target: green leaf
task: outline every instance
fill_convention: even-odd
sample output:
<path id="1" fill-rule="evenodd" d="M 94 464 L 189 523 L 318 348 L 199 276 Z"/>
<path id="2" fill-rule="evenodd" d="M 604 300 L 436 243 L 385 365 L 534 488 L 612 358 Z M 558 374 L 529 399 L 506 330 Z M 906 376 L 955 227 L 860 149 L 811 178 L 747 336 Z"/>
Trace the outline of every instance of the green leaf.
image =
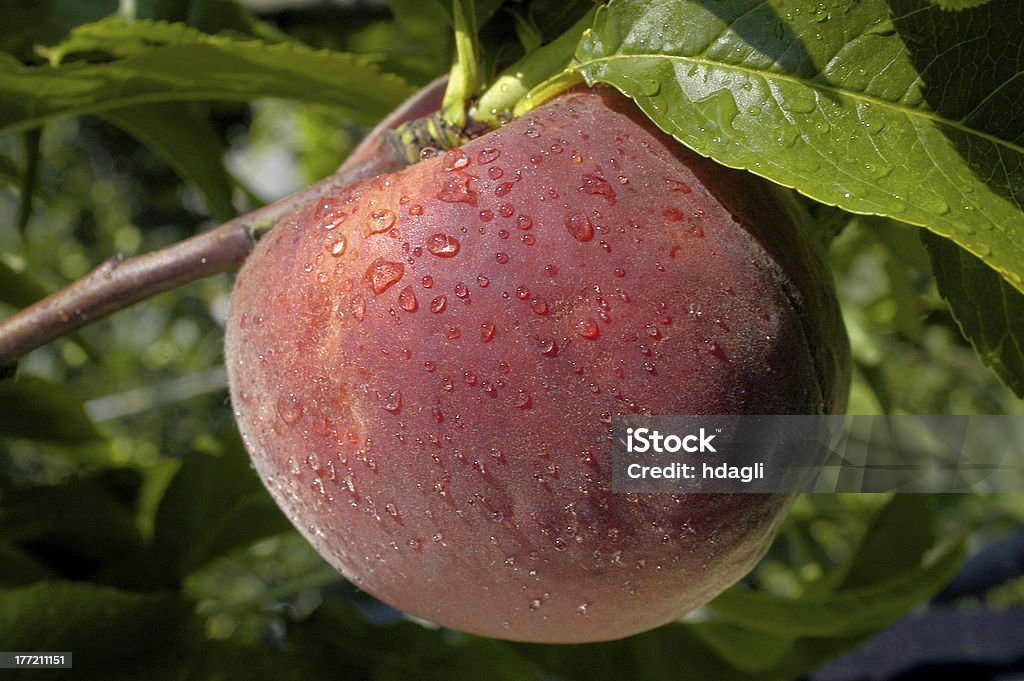
<path id="1" fill-rule="evenodd" d="M 852 556 L 836 574 L 830 585 L 832 591 L 840 591 L 868 586 L 917 572 L 927 553 L 934 548 L 936 539 L 934 528 L 938 506 L 936 497 L 926 494 L 895 494 L 888 503 L 874 515 Z M 899 551 L 894 551 L 893 546 L 899 546 Z"/>
<path id="2" fill-rule="evenodd" d="M 566 68 L 571 62 L 575 48 L 584 32 L 589 29 L 593 21 L 594 11 L 583 15 L 577 22 L 561 35 L 546 45 L 527 54 L 499 75 L 494 82 L 481 96 L 473 111 L 474 118 L 497 127 L 501 115 L 510 112 L 518 101 L 522 101 L 532 89 L 548 79 L 551 74 L 559 72 Z"/>
<path id="3" fill-rule="evenodd" d="M 218 557 L 261 538 L 290 529 L 291 525 L 277 507 L 251 467 L 240 442 L 234 437 L 219 456 L 195 453 L 189 455 L 167 489 L 156 514 L 154 534 L 155 551 L 173 579 L 179 580 Z"/>
<path id="4" fill-rule="evenodd" d="M 0 591 L 0 650 L 72 652 L 75 675 L 60 669 L 50 676 L 45 670 L 31 670 L 24 679 L 97 678 L 112 681 L 204 679 L 213 680 L 243 678 L 254 681 L 315 681 L 339 678 L 332 671 L 333 663 L 316 655 L 300 655 L 268 646 L 250 647 L 206 639 L 204 621 L 194 614 L 195 603 L 175 593 L 135 593 L 84 583 L 49 581 L 18 589 Z"/>
<path id="5" fill-rule="evenodd" d="M 400 29 L 411 39 L 411 44 L 407 48 L 428 64 L 427 73 L 434 75 L 442 73 L 450 64 L 453 44 L 451 38 L 451 20 L 450 13 L 445 11 L 444 4 L 433 0 L 389 0 L 389 5 Z"/>
<path id="6" fill-rule="evenodd" d="M 21 173 L 16 164 L 11 159 L 0 153 L 0 183 L 15 187 L 20 186 L 22 182 Z M 0 292 L 2 292 L 2 287 L 0 287 Z"/>
<path id="7" fill-rule="evenodd" d="M 591 0 L 533 0 L 527 7 L 530 22 L 541 32 L 544 42 L 552 40 L 568 30 L 585 15 L 596 10 L 596 3 Z"/>
<path id="8" fill-rule="evenodd" d="M 534 644 L 516 644 L 514 648 L 556 678 L 566 681 L 660 681 L 668 679 L 712 679 L 716 681 L 750 681 L 750 674 L 741 671 L 720 655 L 706 642 L 697 636 L 690 625 L 674 623 L 625 639 L 602 643 L 567 646 L 557 646 Z"/>
<path id="9" fill-rule="evenodd" d="M 21 0 L 0 0 L 0 14 L 3 18 L 3 29 L 0 33 L 0 51 L 13 55 L 22 60 L 31 60 L 34 56 L 33 48 L 38 45 L 51 44 L 61 39 L 75 26 L 88 22 L 96 21 L 116 11 L 118 6 L 117 0 L 34 0 L 28 3 Z"/>
<path id="10" fill-rule="evenodd" d="M 104 119 L 148 145 L 158 154 L 184 179 L 192 183 L 204 196 L 211 215 L 222 223 L 238 214 L 232 202 L 233 183 L 222 162 L 225 145 L 202 111 L 194 106 L 165 103 L 121 108 L 102 115 Z"/>
<path id="11" fill-rule="evenodd" d="M 16 380 L 0 381 L 0 403 L 3 407 L 0 411 L 0 437 L 20 438 L 52 443 L 79 444 L 100 441 L 104 439 L 86 414 L 81 401 L 76 394 L 62 384 L 30 376 L 19 376 Z"/>
<path id="12" fill-rule="evenodd" d="M 0 588 L 7 588 L 23 586 L 39 580 L 49 578 L 53 576 L 52 572 L 41 563 L 13 544 L 5 540 L 0 540 Z"/>
<path id="13" fill-rule="evenodd" d="M 157 0 L 154 4 L 154 13 L 152 18 L 168 21 L 183 21 L 207 33 L 214 33 L 228 31 L 255 36 L 267 42 L 284 42 L 292 40 L 289 36 L 270 24 L 261 20 L 237 0 L 192 0 L 172 2 Z"/>
<path id="14" fill-rule="evenodd" d="M 19 308 L 25 307 L 46 296 L 48 292 L 44 286 L 33 277 L 22 271 L 16 270 L 0 259 L 0 302 Z"/>
<path id="15" fill-rule="evenodd" d="M 957 11 L 965 9 L 970 9 L 981 6 L 990 1 L 991 0 L 928 0 L 933 4 L 938 6 L 943 9 Z"/>
<path id="16" fill-rule="evenodd" d="M 721 2 L 614 0 L 599 11 L 595 26 L 577 49 L 578 69 L 588 83 L 608 82 L 632 97 L 652 120 L 687 146 L 726 165 L 749 170 L 821 201 L 857 213 L 885 215 L 949 236 L 1024 291 L 1024 113 L 1018 92 L 1024 57 L 1019 28 L 1024 22 L 1024 5 L 1014 0 L 1001 0 L 969 12 L 950 13 L 909 0 L 866 0 L 808 6 L 808 11 L 796 12 L 779 0 L 728 0 Z"/>
<path id="17" fill-rule="evenodd" d="M 54 581 L 8 591 L 0 591 L 0 648 L 6 650 L 69 651 L 74 654 L 73 663 L 76 670 L 88 670 L 105 678 L 126 678 L 133 671 L 140 678 L 149 678 L 147 671 L 158 669 L 161 663 L 173 657 L 184 633 L 197 637 L 201 634 L 188 602 L 172 594 L 135 594 L 89 584 Z"/>
<path id="18" fill-rule="evenodd" d="M 31 559 L 55 574 L 68 579 L 85 580 L 137 589 L 150 583 L 149 556 L 136 526 L 136 497 L 139 478 L 137 472 L 127 469 L 106 469 L 102 473 L 53 485 L 44 484 L 14 486 L 4 492 L 0 520 L 0 540 L 14 546 Z"/>
<path id="19" fill-rule="evenodd" d="M 335 660 L 336 678 L 371 679 L 378 681 L 403 681 L 407 679 L 447 681 L 528 681 L 541 678 L 536 666 L 507 643 L 432 629 L 406 621 L 384 626 L 373 625 L 346 603 L 332 600 L 320 607 L 304 622 L 291 629 L 291 640 L 298 650 Z"/>
<path id="20" fill-rule="evenodd" d="M 779 636 L 802 637 L 845 637 L 879 630 L 914 605 L 935 593 L 955 575 L 964 557 L 963 543 L 957 543 L 944 551 L 930 563 L 881 582 L 824 595 L 811 594 L 800 598 L 785 598 L 740 587 L 730 588 L 709 605 L 725 621 L 749 629 Z"/>
<path id="21" fill-rule="evenodd" d="M 746 672 L 765 671 L 779 666 L 792 648 L 794 639 L 786 637 L 774 636 L 765 632 L 745 629 L 726 622 L 711 621 L 692 624 L 691 630 L 720 655 L 737 668 Z"/>
<path id="22" fill-rule="evenodd" d="M 1018 397 L 1024 398 L 1024 295 L 1007 284 L 999 275 L 977 258 L 947 239 L 926 234 L 924 242 L 930 257 L 940 293 L 947 303 L 965 338 L 970 341 L 976 353 Z"/>
<path id="23" fill-rule="evenodd" d="M 77 29 L 71 39 L 77 45 L 88 38 L 93 46 L 118 44 L 128 55 L 107 64 L 72 63 L 59 66 L 18 67 L 0 64 L 0 134 L 29 129 L 59 116 L 106 112 L 123 107 L 164 102 L 202 100 L 248 100 L 260 97 L 274 97 L 335 106 L 347 112 L 357 121 L 369 124 L 382 117 L 411 93 L 411 88 L 396 76 L 382 73 L 371 63 L 352 55 L 288 44 L 269 45 L 258 41 L 207 35 L 183 26 L 141 21 L 129 25 L 110 20 Z M 157 44 L 146 49 L 141 45 L 152 38 Z M 132 38 L 141 43 L 132 47 Z"/>

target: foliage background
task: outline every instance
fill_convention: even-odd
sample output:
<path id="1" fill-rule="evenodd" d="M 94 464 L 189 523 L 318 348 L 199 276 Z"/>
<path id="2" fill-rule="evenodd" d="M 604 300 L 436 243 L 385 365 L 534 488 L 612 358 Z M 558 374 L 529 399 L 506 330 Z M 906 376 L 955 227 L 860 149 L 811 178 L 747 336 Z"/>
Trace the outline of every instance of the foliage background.
<path id="1" fill-rule="evenodd" d="M 800 499 L 770 554 L 743 584 L 683 622 L 619 642 L 581 646 L 531 646 L 480 639 L 410 621 L 347 584 L 290 529 L 247 464 L 227 400 L 220 345 L 232 276 L 221 275 L 154 298 L 33 353 L 22 362 L 17 380 L 0 383 L 0 650 L 73 650 L 76 676 L 84 678 L 637 679 L 858 678 L 858 657 L 821 667 L 903 617 L 871 659 L 871 678 L 890 678 L 952 661 L 995 674 L 1024 666 L 1019 634 L 1024 628 L 1023 498 L 1013 495 L 806 496 Z M 130 256 L 172 243 L 333 172 L 369 125 L 407 93 L 450 67 L 450 37 L 430 2 L 290 5 L 256 14 L 229 0 L 0 2 L 0 58 L 36 65 L 54 56 L 35 47 L 59 45 L 71 28 L 118 12 L 175 22 L 231 40 L 301 50 L 302 44 L 363 57 L 303 86 L 364 92 L 381 83 L 364 65 L 399 75 L 371 107 L 320 91 L 268 100 L 243 91 L 231 101 L 191 101 L 49 119 L 43 128 L 8 126 L 0 140 L 0 314 L 4 315 L 81 276 L 116 251 Z M 1024 405 L 977 356 L 941 297 L 918 230 L 885 217 L 855 216 L 810 201 L 824 232 L 838 232 L 829 251 L 856 360 L 850 413 L 1024 414 Z M 550 40 L 587 9 L 586 2 L 508 2 L 483 32 L 492 43 Z M 147 35 L 134 45 L 127 34 L 70 50 L 81 64 L 101 64 L 157 48 L 172 34 Z M 959 644 L 996 623 L 996 632 L 970 651 Z M 965 551 L 972 556 L 950 587 Z M 932 652 L 915 654 L 913 641 Z"/>

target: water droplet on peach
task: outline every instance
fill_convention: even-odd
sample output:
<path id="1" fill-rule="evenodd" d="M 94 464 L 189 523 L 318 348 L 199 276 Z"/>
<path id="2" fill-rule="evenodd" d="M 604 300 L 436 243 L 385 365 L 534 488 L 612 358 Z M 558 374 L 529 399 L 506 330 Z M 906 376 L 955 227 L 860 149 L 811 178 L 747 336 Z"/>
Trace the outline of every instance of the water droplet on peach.
<path id="1" fill-rule="evenodd" d="M 408 312 L 415 312 L 418 308 L 418 302 L 414 291 L 411 285 L 402 289 L 399 294 L 398 301 L 401 308 Z"/>
<path id="2" fill-rule="evenodd" d="M 442 313 L 445 309 L 447 304 L 447 300 L 446 296 L 441 295 L 434 298 L 431 302 L 430 307 L 430 311 L 434 313 Z"/>
<path id="3" fill-rule="evenodd" d="M 345 253 L 347 246 L 347 240 L 344 236 L 340 236 L 337 240 L 330 244 L 329 249 L 330 254 L 335 257 L 339 257 Z"/>
<path id="4" fill-rule="evenodd" d="M 385 209 L 373 211 L 370 215 L 367 224 L 367 231 L 368 235 L 378 234 L 389 231 L 396 223 L 397 217 L 392 211 Z"/>
<path id="5" fill-rule="evenodd" d="M 461 175 L 449 176 L 444 178 L 438 191 L 435 196 L 438 199 L 447 203 L 466 203 L 472 206 L 477 206 L 477 192 L 469 188 L 469 183 L 472 178 Z"/>
<path id="6" fill-rule="evenodd" d="M 342 213 L 344 206 L 343 202 L 337 198 L 328 196 L 321 199 L 318 203 L 314 212 L 314 219 L 319 220 L 328 219 L 332 220 L 344 214 Z"/>
<path id="7" fill-rule="evenodd" d="M 589 195 L 598 195 L 603 197 L 608 201 L 610 205 L 615 205 L 616 201 L 616 194 L 612 187 L 604 178 L 597 175 L 589 174 L 585 174 L 581 185 L 579 191 Z"/>
<path id="8" fill-rule="evenodd" d="M 541 354 L 548 356 L 555 356 L 558 352 L 558 346 L 555 340 L 550 338 L 541 338 L 538 342 Z"/>
<path id="9" fill-rule="evenodd" d="M 496 328 L 494 324 L 490 322 L 486 322 L 482 324 L 480 338 L 481 342 L 486 343 L 491 341 L 494 337 L 496 332 Z"/>
<path id="10" fill-rule="evenodd" d="M 365 298 L 361 295 L 357 295 L 350 300 L 349 309 L 353 317 L 358 321 L 363 321 L 365 314 Z"/>
<path id="11" fill-rule="evenodd" d="M 428 252 L 435 256 L 445 258 L 454 257 L 459 251 L 460 246 L 459 242 L 455 237 L 441 233 L 430 235 L 427 241 L 427 248 Z"/>
<path id="12" fill-rule="evenodd" d="M 564 223 L 571 236 L 581 242 L 586 242 L 591 240 L 594 235 L 593 225 L 587 216 L 579 213 L 576 213 L 566 216 Z"/>
<path id="13" fill-rule="evenodd" d="M 281 395 L 276 402 L 276 410 L 281 419 L 288 425 L 293 425 L 301 418 L 304 408 L 301 402 L 295 394 Z"/>
<path id="14" fill-rule="evenodd" d="M 600 331 L 596 321 L 591 318 L 586 318 L 579 321 L 576 325 L 575 329 L 576 333 L 582 337 L 589 339 L 596 339 L 599 335 Z"/>
<path id="15" fill-rule="evenodd" d="M 460 148 L 456 147 L 446 151 L 442 160 L 442 167 L 448 171 L 456 170 L 467 167 L 470 162 L 468 155 Z"/>
<path id="16" fill-rule="evenodd" d="M 396 414 L 400 412 L 402 405 L 402 394 L 400 390 L 395 390 L 381 396 L 381 405 L 384 410 Z"/>
<path id="17" fill-rule="evenodd" d="M 396 283 L 402 278 L 404 271 L 404 266 L 400 263 L 388 261 L 379 256 L 369 267 L 364 274 L 364 282 L 378 295 L 383 292 Z"/>
<path id="18" fill-rule="evenodd" d="M 478 163 L 481 165 L 485 165 L 497 160 L 500 156 L 500 150 L 488 147 L 481 150 L 478 155 Z"/>
<path id="19" fill-rule="evenodd" d="M 691 186 L 685 182 L 681 180 L 666 177 L 665 180 L 669 187 L 669 191 L 687 194 L 692 192 Z"/>

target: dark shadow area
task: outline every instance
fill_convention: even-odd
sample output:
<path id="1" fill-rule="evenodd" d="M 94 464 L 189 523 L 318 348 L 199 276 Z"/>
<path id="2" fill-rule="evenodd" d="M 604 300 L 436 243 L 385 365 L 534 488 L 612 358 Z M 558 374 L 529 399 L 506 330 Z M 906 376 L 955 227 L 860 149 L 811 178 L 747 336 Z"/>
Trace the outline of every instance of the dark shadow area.
<path id="1" fill-rule="evenodd" d="M 803 41 L 792 29 L 790 25 L 771 5 L 760 0 L 748 0 L 740 2 L 705 0 L 702 5 L 722 21 L 727 23 L 732 31 L 754 50 L 770 58 L 788 73 L 812 80 L 817 76 L 817 68 Z"/>
<path id="2" fill-rule="evenodd" d="M 978 8 L 957 12 L 941 10 L 920 0 L 888 0 L 897 32 L 906 47 L 923 84 L 922 92 L 930 110 L 954 124 L 939 127 L 977 177 L 995 193 L 1020 207 L 1024 202 L 1024 165 L 1021 161 L 1019 148 L 1024 142 L 1024 53 L 1020 36 L 1024 26 L 1024 4 L 1016 0 L 994 0 Z"/>
<path id="3" fill-rule="evenodd" d="M 987 681 L 1018 679 L 1024 671 L 1024 638 L 1020 634 L 1024 629 L 1024 610 L 1017 610 L 964 613 L 945 609 L 934 609 L 919 615 L 906 616 L 853 652 L 833 660 L 809 677 L 809 681 L 929 681 L 941 679 L 956 679 L 960 681 Z"/>

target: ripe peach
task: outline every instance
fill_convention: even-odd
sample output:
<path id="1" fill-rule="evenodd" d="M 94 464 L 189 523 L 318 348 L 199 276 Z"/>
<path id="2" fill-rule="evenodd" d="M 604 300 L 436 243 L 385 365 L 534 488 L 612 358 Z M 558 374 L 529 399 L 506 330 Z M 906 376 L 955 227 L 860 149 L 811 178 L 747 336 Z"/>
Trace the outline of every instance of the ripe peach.
<path id="1" fill-rule="evenodd" d="M 788 192 L 690 153 L 658 131 L 622 96 L 605 89 L 574 91 L 466 145 L 397 172 L 345 188 L 295 212 L 262 241 L 239 275 L 227 329 L 226 358 L 238 423 L 257 470 L 282 509 L 323 556 L 357 585 L 401 610 L 446 626 L 497 638 L 544 642 L 586 642 L 624 637 L 665 623 L 706 602 L 747 573 L 767 549 L 791 498 L 785 495 L 622 495 L 609 490 L 610 420 L 614 414 L 809 414 L 842 411 L 848 386 L 848 349 L 831 282 L 804 211 Z"/>

